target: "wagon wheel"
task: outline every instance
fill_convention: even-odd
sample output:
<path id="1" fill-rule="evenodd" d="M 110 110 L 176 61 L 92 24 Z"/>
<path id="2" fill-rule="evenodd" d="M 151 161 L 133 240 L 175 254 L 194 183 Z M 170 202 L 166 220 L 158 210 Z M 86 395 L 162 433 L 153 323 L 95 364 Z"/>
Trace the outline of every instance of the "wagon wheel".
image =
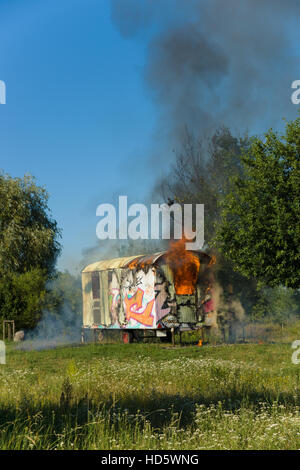
<path id="1" fill-rule="evenodd" d="M 132 343 L 133 338 L 132 333 L 128 331 L 124 331 L 123 333 L 122 331 L 122 341 L 125 345 L 126 344 Z"/>
<path id="2" fill-rule="evenodd" d="M 100 331 L 97 336 L 97 340 L 99 343 L 103 343 L 104 341 L 104 335 L 102 331 Z"/>

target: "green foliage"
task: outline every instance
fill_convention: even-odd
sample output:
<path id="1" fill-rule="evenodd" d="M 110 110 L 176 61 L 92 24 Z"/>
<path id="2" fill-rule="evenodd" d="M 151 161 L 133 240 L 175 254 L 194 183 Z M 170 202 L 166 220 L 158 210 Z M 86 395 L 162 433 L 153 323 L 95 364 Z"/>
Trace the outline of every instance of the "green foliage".
<path id="1" fill-rule="evenodd" d="M 253 308 L 251 316 L 256 320 L 262 320 L 269 318 L 275 322 L 283 324 L 285 323 L 297 315 L 300 316 L 300 304 L 294 290 L 283 287 L 283 286 L 273 288 L 265 287 L 260 290 L 256 304 Z"/>
<path id="2" fill-rule="evenodd" d="M 13 178 L 2 173 L 0 177 L 0 319 L 15 319 L 17 329 L 23 328 L 28 329 L 34 328 L 41 317 L 43 301 L 46 293 L 45 283 L 53 274 L 56 260 L 60 250 L 58 240 L 60 233 L 56 223 L 49 215 L 48 203 L 48 195 L 45 189 L 36 185 L 34 178 L 29 175 L 19 178 Z"/>
<path id="3" fill-rule="evenodd" d="M 60 246 L 58 242 L 58 238 L 60 234 L 57 224 L 49 215 L 48 204 L 48 195 L 45 189 L 36 185 L 34 178 L 29 175 L 27 175 L 22 178 L 13 178 L 7 175 L 0 174 L 0 276 L 12 273 L 24 273 L 33 269 L 40 269 L 51 275 L 53 271 L 57 257 L 60 251 Z"/>
<path id="4" fill-rule="evenodd" d="M 36 268 L 21 274 L 15 273 L 10 273 L 5 276 L 0 278 L 0 319 L 11 319 L 15 320 L 16 329 L 22 329 L 20 328 L 30 329 L 34 328 L 40 319 L 41 315 L 42 303 L 46 292 L 45 289 L 46 275 L 39 269 Z"/>
<path id="5" fill-rule="evenodd" d="M 242 158 L 243 171 L 241 176 L 233 176 L 232 181 L 232 186 L 222 203 L 222 218 L 216 238 L 218 246 L 223 252 L 225 256 L 231 260 L 235 269 L 245 276 L 254 277 L 262 284 L 273 286 L 283 285 L 287 287 L 298 288 L 300 284 L 300 217 L 300 117 L 295 120 L 287 123 L 285 135 L 280 136 L 271 129 L 265 136 L 264 141 L 258 138 L 253 139 L 249 150 Z"/>

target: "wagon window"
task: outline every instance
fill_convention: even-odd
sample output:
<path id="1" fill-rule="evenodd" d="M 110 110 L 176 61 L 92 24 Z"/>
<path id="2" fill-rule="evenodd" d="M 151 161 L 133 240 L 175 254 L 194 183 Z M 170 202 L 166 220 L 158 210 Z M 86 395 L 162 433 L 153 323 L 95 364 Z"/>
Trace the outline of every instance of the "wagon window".
<path id="1" fill-rule="evenodd" d="M 100 299 L 100 287 L 99 272 L 93 272 L 92 275 L 92 291 L 93 299 Z"/>

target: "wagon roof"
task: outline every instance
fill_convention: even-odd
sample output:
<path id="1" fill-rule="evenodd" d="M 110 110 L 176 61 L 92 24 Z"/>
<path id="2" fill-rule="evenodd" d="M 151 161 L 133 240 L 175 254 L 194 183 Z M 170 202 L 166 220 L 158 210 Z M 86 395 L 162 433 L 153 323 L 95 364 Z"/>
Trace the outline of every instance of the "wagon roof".
<path id="1" fill-rule="evenodd" d="M 142 267 L 146 265 L 154 265 L 156 261 L 167 253 L 167 251 L 163 251 L 157 253 L 145 255 L 138 255 L 127 257 L 116 258 L 107 260 L 101 260 L 97 262 L 91 264 L 85 267 L 82 271 L 82 273 L 107 270 L 110 269 L 125 268 L 132 264 L 136 267 Z M 203 252 L 196 252 L 209 261 L 210 259 L 209 255 Z"/>

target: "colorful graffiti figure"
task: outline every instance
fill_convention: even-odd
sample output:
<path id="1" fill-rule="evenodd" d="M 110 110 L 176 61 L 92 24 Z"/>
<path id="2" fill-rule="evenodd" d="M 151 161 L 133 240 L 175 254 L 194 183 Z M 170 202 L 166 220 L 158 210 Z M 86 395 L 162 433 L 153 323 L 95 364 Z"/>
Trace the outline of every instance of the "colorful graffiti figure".
<path id="1" fill-rule="evenodd" d="M 154 316 L 153 318 L 152 312 L 155 299 L 153 299 L 147 303 L 143 310 L 143 303 L 144 291 L 140 288 L 138 288 L 134 295 L 130 296 L 126 295 L 124 299 L 126 307 L 126 316 L 127 320 L 133 319 L 142 324 L 149 327 L 153 325 Z"/>

